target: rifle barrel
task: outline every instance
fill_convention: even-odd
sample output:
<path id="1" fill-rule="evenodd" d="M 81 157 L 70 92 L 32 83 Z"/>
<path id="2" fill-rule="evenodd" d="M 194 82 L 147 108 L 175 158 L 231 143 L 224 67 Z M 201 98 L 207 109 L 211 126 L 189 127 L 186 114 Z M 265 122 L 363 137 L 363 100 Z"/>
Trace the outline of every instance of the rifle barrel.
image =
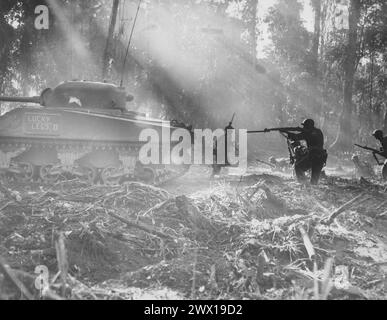
<path id="1" fill-rule="evenodd" d="M 264 130 L 261 130 L 257 131 L 247 131 L 247 133 L 265 133 L 269 132 Z"/>
<path id="2" fill-rule="evenodd" d="M 358 144 L 353 144 L 356 146 L 365 150 L 371 151 L 378 154 L 381 154 L 381 152 L 373 148 L 368 147 L 366 146 L 362 146 Z"/>
<path id="3" fill-rule="evenodd" d="M 298 131 L 302 132 L 303 130 L 302 128 L 298 127 L 285 127 L 283 128 L 272 128 L 263 130 L 253 131 L 247 131 L 247 133 L 266 133 L 276 131 L 281 132 L 285 132 L 285 133 L 293 131 Z"/>

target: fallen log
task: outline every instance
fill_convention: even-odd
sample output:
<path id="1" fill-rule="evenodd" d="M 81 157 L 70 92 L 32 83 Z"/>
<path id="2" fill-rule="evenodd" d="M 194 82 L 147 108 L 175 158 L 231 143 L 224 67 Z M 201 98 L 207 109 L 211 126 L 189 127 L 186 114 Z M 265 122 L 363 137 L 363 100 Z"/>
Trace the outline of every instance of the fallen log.
<path id="1" fill-rule="evenodd" d="M 129 227 L 131 227 L 139 229 L 146 232 L 162 238 L 173 240 L 173 237 L 157 230 L 147 225 L 137 222 L 137 223 L 124 218 L 110 211 L 106 210 L 106 213 L 112 217 L 122 222 L 128 226 Z"/>

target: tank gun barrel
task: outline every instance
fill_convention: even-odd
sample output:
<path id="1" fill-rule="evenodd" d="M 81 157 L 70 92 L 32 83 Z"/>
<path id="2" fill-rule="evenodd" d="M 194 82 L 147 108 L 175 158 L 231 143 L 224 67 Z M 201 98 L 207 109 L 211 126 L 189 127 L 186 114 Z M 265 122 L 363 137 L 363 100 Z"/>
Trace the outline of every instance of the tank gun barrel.
<path id="1" fill-rule="evenodd" d="M 33 103 L 40 104 L 41 100 L 39 96 L 27 97 L 18 97 L 4 96 L 0 96 L 0 101 L 8 102 L 12 102 L 29 103 Z"/>

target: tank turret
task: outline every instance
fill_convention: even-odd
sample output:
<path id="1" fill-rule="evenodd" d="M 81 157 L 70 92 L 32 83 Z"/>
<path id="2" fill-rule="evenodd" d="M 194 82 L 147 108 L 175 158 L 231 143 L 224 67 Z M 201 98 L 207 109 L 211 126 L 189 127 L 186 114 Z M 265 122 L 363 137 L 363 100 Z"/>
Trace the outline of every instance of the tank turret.
<path id="1" fill-rule="evenodd" d="M 126 93 L 124 87 L 119 87 L 113 84 L 99 82 L 79 81 L 69 81 L 60 84 L 53 89 L 49 88 L 43 90 L 40 96 L 30 97 L 16 97 L 0 96 L 0 101 L 30 103 L 35 103 L 46 107 L 63 108 L 107 109 L 118 109 L 126 112 L 126 103 L 133 100 L 133 96 Z"/>

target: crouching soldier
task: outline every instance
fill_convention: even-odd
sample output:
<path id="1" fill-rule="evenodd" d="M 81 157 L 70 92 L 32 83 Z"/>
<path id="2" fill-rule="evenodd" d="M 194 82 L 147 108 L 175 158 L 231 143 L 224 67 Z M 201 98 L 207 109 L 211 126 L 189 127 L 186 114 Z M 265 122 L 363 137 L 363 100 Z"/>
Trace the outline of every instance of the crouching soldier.
<path id="1" fill-rule="evenodd" d="M 322 131 L 315 127 L 315 123 L 312 119 L 308 119 L 302 122 L 303 129 L 301 133 L 288 133 L 288 139 L 298 142 L 303 140 L 306 141 L 307 146 L 306 150 L 300 145 L 294 149 L 295 157 L 295 164 L 294 166 L 297 179 L 301 182 L 305 180 L 305 172 L 311 169 L 311 184 L 317 185 L 323 168 L 325 166 L 328 154 L 324 148 L 324 137 Z"/>

